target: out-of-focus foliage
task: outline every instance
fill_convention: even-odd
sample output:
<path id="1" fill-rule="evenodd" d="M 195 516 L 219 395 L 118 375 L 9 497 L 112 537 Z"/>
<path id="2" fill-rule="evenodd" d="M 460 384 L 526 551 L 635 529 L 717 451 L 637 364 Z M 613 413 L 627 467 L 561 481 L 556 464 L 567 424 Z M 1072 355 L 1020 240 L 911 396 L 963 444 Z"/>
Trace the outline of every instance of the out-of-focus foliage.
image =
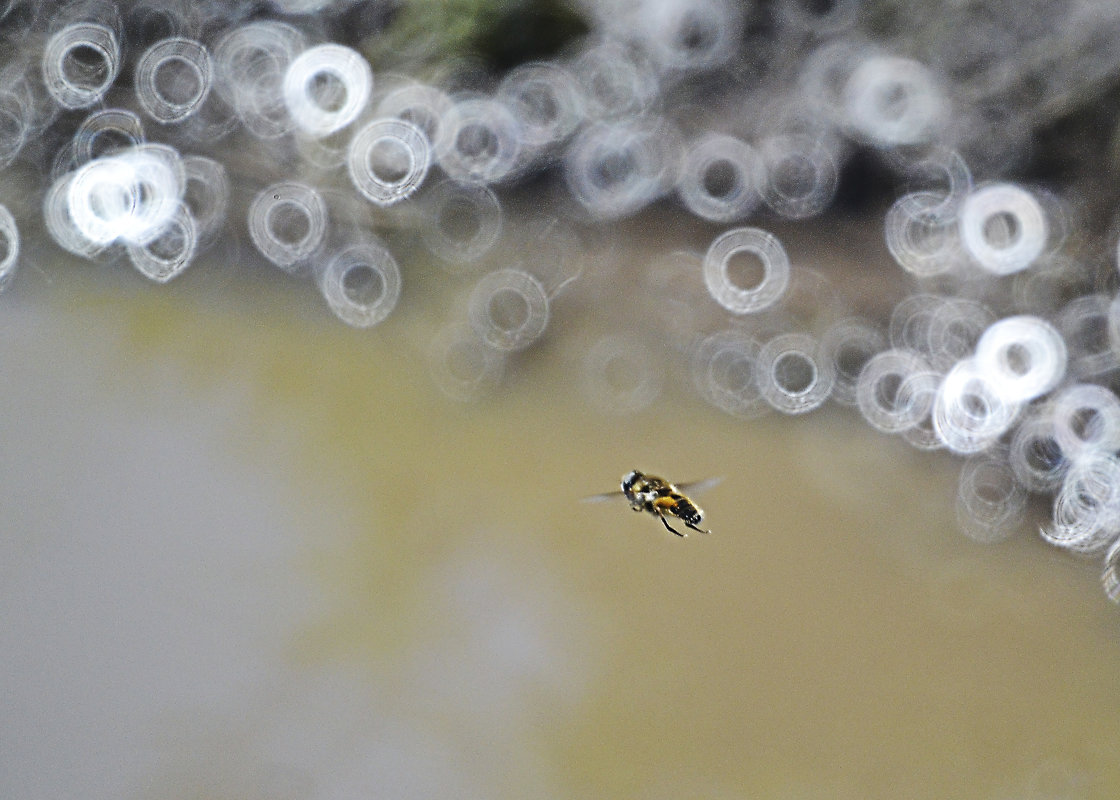
<path id="1" fill-rule="evenodd" d="M 521 62 L 552 54 L 562 47 L 565 42 L 587 30 L 585 22 L 570 6 L 557 0 L 404 0 L 397 4 L 386 28 L 363 42 L 362 49 L 376 67 L 381 62 L 390 61 L 399 68 L 402 61 L 439 69 L 442 63 L 468 56 L 481 58 L 497 69 L 507 68 Z"/>

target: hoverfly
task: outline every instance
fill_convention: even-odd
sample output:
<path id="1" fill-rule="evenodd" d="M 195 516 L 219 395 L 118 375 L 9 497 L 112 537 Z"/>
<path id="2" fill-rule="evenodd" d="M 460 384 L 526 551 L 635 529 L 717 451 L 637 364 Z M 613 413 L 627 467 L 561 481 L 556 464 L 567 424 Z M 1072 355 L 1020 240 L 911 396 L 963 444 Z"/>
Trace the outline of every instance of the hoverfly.
<path id="1" fill-rule="evenodd" d="M 683 484 L 679 487 L 661 478 L 634 470 L 623 477 L 620 491 L 606 493 L 585 498 L 583 502 L 596 502 L 624 496 L 634 511 L 645 511 L 658 517 L 667 530 L 682 538 L 688 536 L 669 525 L 667 517 L 679 519 L 690 529 L 706 534 L 712 532 L 698 527 L 703 519 L 703 510 L 685 495 L 683 489 L 698 492 L 718 484 L 723 478 L 716 478 L 695 483 Z"/>

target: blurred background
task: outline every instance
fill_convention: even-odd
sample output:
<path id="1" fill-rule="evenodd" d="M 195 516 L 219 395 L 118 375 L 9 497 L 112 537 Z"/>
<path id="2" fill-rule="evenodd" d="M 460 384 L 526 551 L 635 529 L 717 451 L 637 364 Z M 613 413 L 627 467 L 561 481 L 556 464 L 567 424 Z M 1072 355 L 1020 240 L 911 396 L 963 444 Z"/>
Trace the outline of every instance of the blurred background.
<path id="1" fill-rule="evenodd" d="M 1105 0 L 1011 2 L 560 0 L 10 3 L 0 3 L 0 643 L 0 796 L 15 798 L 342 800 L 362 798 L 1112 798 L 1120 788 L 1120 461 L 1116 192 L 1120 9 Z M 679 539 L 623 501 L 584 504 L 635 468 L 678 482 L 724 479 L 695 499 L 713 533 Z"/>

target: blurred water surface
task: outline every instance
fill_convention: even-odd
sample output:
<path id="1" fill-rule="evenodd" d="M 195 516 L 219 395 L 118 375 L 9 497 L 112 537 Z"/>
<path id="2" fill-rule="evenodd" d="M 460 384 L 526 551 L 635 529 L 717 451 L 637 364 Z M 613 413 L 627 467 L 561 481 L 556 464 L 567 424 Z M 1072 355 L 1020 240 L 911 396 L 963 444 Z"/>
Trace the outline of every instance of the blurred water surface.
<path id="1" fill-rule="evenodd" d="M 475 405 L 454 403 L 435 390 L 421 351 L 432 324 L 417 308 L 373 333 L 341 329 L 310 292 L 211 270 L 156 291 L 111 271 L 96 275 L 44 262 L 36 275 L 0 298 L 0 442 L 0 532 L 0 795 L 15 798 L 96 798 L 745 797 L 1112 797 L 1120 784 L 1120 619 L 1095 586 L 1098 567 L 1048 548 L 1029 530 L 997 546 L 981 547 L 956 532 L 953 510 L 959 462 L 872 432 L 847 410 L 742 422 L 669 393 L 646 411 L 610 417 L 587 402 L 559 346 L 523 363 L 514 379 Z M 725 482 L 699 498 L 714 534 L 679 540 L 623 504 L 580 504 L 580 497 L 613 489 L 632 467 L 687 481 L 722 474 Z"/>

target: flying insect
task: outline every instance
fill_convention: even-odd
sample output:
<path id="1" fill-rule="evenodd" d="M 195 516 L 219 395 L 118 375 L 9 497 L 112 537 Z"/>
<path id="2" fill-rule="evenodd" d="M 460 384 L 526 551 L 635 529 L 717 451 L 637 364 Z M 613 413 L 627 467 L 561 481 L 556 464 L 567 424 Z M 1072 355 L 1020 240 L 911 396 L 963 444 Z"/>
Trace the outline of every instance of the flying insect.
<path id="1" fill-rule="evenodd" d="M 683 492 L 687 490 L 698 492 L 718 484 L 723 478 L 716 478 L 694 483 L 675 485 L 660 477 L 646 474 L 633 470 L 622 478 L 620 491 L 606 493 L 585 498 L 583 502 L 593 502 L 625 497 L 633 511 L 645 511 L 658 517 L 667 530 L 682 538 L 688 535 L 673 528 L 668 521 L 668 517 L 681 520 L 687 528 L 706 534 L 712 533 L 700 527 L 704 514 L 701 508 Z"/>

